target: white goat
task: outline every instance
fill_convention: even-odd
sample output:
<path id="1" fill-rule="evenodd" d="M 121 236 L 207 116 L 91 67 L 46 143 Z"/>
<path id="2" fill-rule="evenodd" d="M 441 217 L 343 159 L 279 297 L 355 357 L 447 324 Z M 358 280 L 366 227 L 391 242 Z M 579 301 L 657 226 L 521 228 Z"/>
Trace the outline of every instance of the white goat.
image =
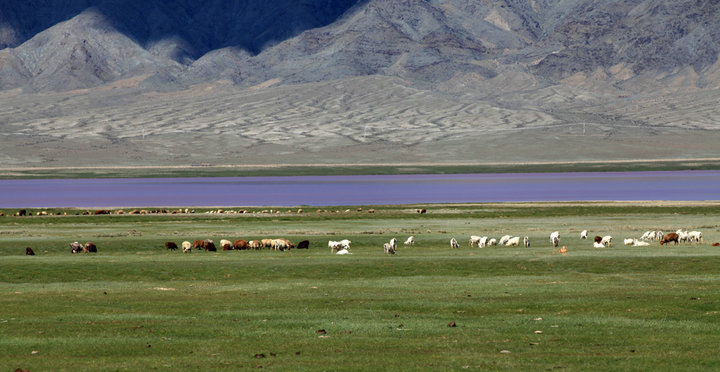
<path id="1" fill-rule="evenodd" d="M 450 243 L 451 248 L 456 249 L 454 248 L 459 248 L 459 245 L 456 239 L 455 238 L 451 238 Z"/>

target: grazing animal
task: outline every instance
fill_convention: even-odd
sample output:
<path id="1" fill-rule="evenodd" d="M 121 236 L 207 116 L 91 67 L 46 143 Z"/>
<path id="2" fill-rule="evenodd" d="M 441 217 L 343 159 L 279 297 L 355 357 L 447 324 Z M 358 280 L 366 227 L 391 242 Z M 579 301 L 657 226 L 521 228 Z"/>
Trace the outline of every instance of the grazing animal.
<path id="1" fill-rule="evenodd" d="M 25 216 L 27 215 L 27 211 L 24 209 L 20 209 L 16 214 L 16 216 Z"/>
<path id="2" fill-rule="evenodd" d="M 688 233 L 688 241 L 693 242 L 702 242 L 703 238 L 702 237 L 702 233 L 699 231 L 691 231 L 689 232 Z"/>
<path id="3" fill-rule="evenodd" d="M 204 240 L 197 240 L 193 243 L 192 248 L 195 249 L 202 249 L 204 245 Z"/>
<path id="4" fill-rule="evenodd" d="M 560 236 L 558 231 L 557 231 L 550 233 L 550 240 L 554 247 L 557 247 L 559 244 L 559 240 Z"/>
<path id="5" fill-rule="evenodd" d="M 424 208 L 420 209 L 417 209 L 417 211 L 416 209 L 417 213 L 422 214 L 424 214 L 428 211 Z"/>
<path id="6" fill-rule="evenodd" d="M 475 245 L 479 245 L 481 238 L 482 237 L 478 236 L 471 235 L 469 239 L 469 246 L 471 247 Z"/>
<path id="7" fill-rule="evenodd" d="M 300 241 L 297 246 L 297 249 L 309 249 L 309 241 L 307 240 L 302 240 L 304 241 Z"/>
<path id="8" fill-rule="evenodd" d="M 514 237 L 512 238 L 507 240 L 507 241 L 505 244 L 505 246 L 515 246 L 519 245 L 520 241 L 520 238 L 518 237 Z"/>
<path id="9" fill-rule="evenodd" d="M 595 241 L 594 243 L 593 241 L 593 247 L 596 248 L 605 248 L 605 245 L 599 242 Z"/>
<path id="10" fill-rule="evenodd" d="M 396 252 L 395 250 L 390 243 L 384 243 L 384 253 L 387 254 L 393 254 L 393 256 Z"/>
<path id="11" fill-rule="evenodd" d="M 99 215 L 110 214 L 112 213 L 108 210 L 96 210 L 94 213 L 94 215 Z"/>
<path id="12" fill-rule="evenodd" d="M 599 243 L 601 242 L 603 238 L 600 236 L 595 236 L 594 238 L 594 242 Z"/>
<path id="13" fill-rule="evenodd" d="M 272 248 L 273 246 L 273 239 L 261 239 L 261 243 L 263 248 Z"/>
<path id="14" fill-rule="evenodd" d="M 488 246 L 496 246 L 497 244 L 497 240 L 493 238 L 491 239 L 489 239 L 487 243 Z"/>
<path id="15" fill-rule="evenodd" d="M 181 245 L 183 250 L 183 253 L 187 253 L 191 252 L 192 248 L 192 243 L 191 243 L 188 241 L 183 241 Z"/>
<path id="16" fill-rule="evenodd" d="M 342 249 L 343 247 L 342 243 L 339 241 L 330 241 L 328 242 L 328 246 L 331 250 L 331 253 L 335 252 L 333 251 L 338 251 Z"/>
<path id="17" fill-rule="evenodd" d="M 678 244 L 679 236 L 677 233 L 667 233 L 669 234 L 665 234 L 660 242 L 660 245 L 663 245 L 672 241 L 674 241 L 676 246 Z"/>
<path id="18" fill-rule="evenodd" d="M 166 250 L 174 250 L 178 249 L 178 247 L 175 242 L 169 241 L 168 240 L 165 244 Z"/>
<path id="19" fill-rule="evenodd" d="M 97 248 L 95 244 L 91 242 L 86 242 L 86 243 L 83 250 L 84 253 L 95 253 L 97 252 Z"/>
<path id="20" fill-rule="evenodd" d="M 627 238 L 623 240 L 624 245 L 633 245 L 636 240 L 632 238 Z"/>
<path id="21" fill-rule="evenodd" d="M 233 244 L 231 241 L 224 239 L 223 238 L 220 242 L 220 245 L 223 251 L 232 250 L 233 248 Z"/>
<path id="22" fill-rule="evenodd" d="M 608 236 L 610 235 L 606 236 L 605 236 L 602 238 L 600 243 L 608 247 L 612 246 L 612 236 Z"/>
<path id="23" fill-rule="evenodd" d="M 396 238 L 392 238 L 389 243 L 390 243 L 393 248 L 393 249 L 397 250 L 397 240 Z"/>
<path id="24" fill-rule="evenodd" d="M 406 241 L 405 240 L 404 245 L 414 245 L 414 236 L 409 236 L 411 237 L 408 237 Z"/>
<path id="25" fill-rule="evenodd" d="M 488 237 L 487 236 L 483 236 L 478 243 L 478 247 L 484 247 L 486 246 L 488 241 Z"/>
<path id="26" fill-rule="evenodd" d="M 498 245 L 505 245 L 506 243 L 511 237 L 510 235 L 505 235 L 501 237 L 498 243 Z"/>
<path id="27" fill-rule="evenodd" d="M 214 244 L 213 240 L 207 239 L 206 238 L 203 242 L 203 244 L 202 248 L 206 251 L 213 251 L 213 252 L 217 251 L 216 247 Z"/>
<path id="28" fill-rule="evenodd" d="M 243 240 L 239 239 L 241 240 L 236 240 L 233 244 L 234 249 L 237 250 L 247 250 L 249 247 L 249 245 L 247 241 Z"/>
<path id="29" fill-rule="evenodd" d="M 459 245 L 456 239 L 455 238 L 451 238 L 450 243 L 451 248 L 456 249 L 454 248 L 459 248 Z"/>
<path id="30" fill-rule="evenodd" d="M 525 247 L 528 248 L 530 245 L 529 237 L 528 236 L 524 236 L 523 241 Z"/>
<path id="31" fill-rule="evenodd" d="M 71 253 L 79 253 L 83 251 L 83 245 L 76 241 L 77 242 L 70 243 L 71 251 Z"/>
<path id="32" fill-rule="evenodd" d="M 262 246 L 261 242 L 257 240 L 252 240 L 248 242 L 248 243 L 249 248 L 256 249 L 254 250 L 258 250 L 263 247 Z"/>
<path id="33" fill-rule="evenodd" d="M 28 255 L 35 255 L 35 254 L 31 247 L 26 247 L 26 249 L 25 254 Z"/>
<path id="34" fill-rule="evenodd" d="M 274 239 L 273 242 L 273 249 L 283 251 L 287 249 L 293 248 L 294 246 L 289 240 L 285 239 Z"/>
<path id="35" fill-rule="evenodd" d="M 353 254 L 347 249 L 344 248 L 340 250 L 335 254 L 340 255 L 344 255 Z"/>
<path id="36" fill-rule="evenodd" d="M 587 239 L 588 237 L 588 232 L 587 230 L 583 230 L 582 232 L 581 230 L 580 237 L 582 239 Z"/>

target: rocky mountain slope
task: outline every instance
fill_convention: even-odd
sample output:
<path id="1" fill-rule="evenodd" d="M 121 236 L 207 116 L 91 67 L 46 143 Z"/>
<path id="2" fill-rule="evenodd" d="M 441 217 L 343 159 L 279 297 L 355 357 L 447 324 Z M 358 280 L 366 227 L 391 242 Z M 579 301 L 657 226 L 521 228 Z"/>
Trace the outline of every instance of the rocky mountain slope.
<path id="1" fill-rule="evenodd" d="M 218 0 L 204 2 L 147 0 L 32 0 L 0 2 L 0 126 L 9 144 L 0 153 L 0 159 L 7 164 L 69 163 L 98 161 L 175 163 L 192 146 L 191 162 L 293 161 L 350 161 L 354 159 L 416 159 L 417 149 L 430 144 L 445 144 L 444 150 L 426 151 L 424 161 L 562 159 L 697 157 L 717 156 L 720 93 L 720 2 L 704 0 L 353 0 Z M 656 148 L 654 138 L 671 133 L 697 139 L 693 148 L 676 144 Z M 558 151 L 546 154 L 546 146 L 517 138 L 550 136 Z M 223 137 L 228 151 L 197 145 Z M 89 140 L 99 140 L 95 150 L 81 146 Z M 291 149 L 281 145 L 290 141 L 305 144 Z M 29 150 L 43 144 L 43 151 Z M 602 139 L 603 147 L 592 146 Z"/>
<path id="2" fill-rule="evenodd" d="M 474 80 L 491 78 L 508 71 L 516 73 L 519 67 L 530 76 L 553 85 L 578 73 L 593 74 L 611 84 L 664 78 L 686 68 L 698 76 L 692 83 L 701 88 L 713 83 L 705 75 L 716 64 L 720 43 L 720 2 L 687 0 L 672 1 L 519 0 L 472 1 L 462 0 L 404 1 L 389 0 L 215 1 L 200 5 L 191 1 L 172 1 L 83 0 L 67 1 L 41 1 L 3 2 L 0 8 L 0 57 L 0 87 L 7 89 L 22 87 L 37 91 L 58 91 L 94 86 L 141 75 L 153 76 L 149 85 L 181 86 L 227 78 L 245 87 L 275 78 L 286 84 L 378 74 L 396 76 L 433 85 L 462 77 Z"/>

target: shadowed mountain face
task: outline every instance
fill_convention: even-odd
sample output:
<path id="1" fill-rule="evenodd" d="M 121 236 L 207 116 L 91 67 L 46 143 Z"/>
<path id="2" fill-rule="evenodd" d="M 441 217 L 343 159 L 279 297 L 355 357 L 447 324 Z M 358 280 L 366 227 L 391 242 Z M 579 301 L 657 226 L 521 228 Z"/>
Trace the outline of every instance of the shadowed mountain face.
<path id="1" fill-rule="evenodd" d="M 707 73 L 716 63 L 720 46 L 720 3 L 712 1 L 680 0 L 670 2 L 654 0 L 491 0 L 481 1 L 451 0 L 277 0 L 145 1 L 123 0 L 30 0 L 0 2 L 0 49 L 0 86 L 0 90 L 24 86 L 34 91 L 61 90 L 92 87 L 123 79 L 142 77 L 146 89 L 181 89 L 190 84 L 226 79 L 247 86 L 273 80 L 283 84 L 323 81 L 347 77 L 380 74 L 400 77 L 438 87 L 456 85 L 456 81 L 469 81 L 470 85 L 505 74 L 521 75 L 526 81 L 554 84 L 571 76 L 584 81 L 588 76 L 574 76 L 581 72 L 609 86 L 628 83 L 641 86 L 689 67 L 696 76 L 690 84 L 700 87 L 712 85 Z"/>
<path id="2" fill-rule="evenodd" d="M 181 0 L 168 1 L 158 0 L 27 0 L 23 1 L 2 1 L 0 6 L 0 48 L 19 46 L 39 33 L 76 16 L 91 8 L 102 14 L 110 25 L 146 49 L 169 47 L 166 40 L 177 40 L 176 50 L 166 52 L 180 62 L 186 57 L 194 60 L 211 50 L 231 46 L 247 50 L 253 54 L 260 52 L 266 46 L 296 35 L 308 29 L 324 26 L 333 22 L 360 0 L 217 0 L 203 1 Z"/>
<path id="3" fill-rule="evenodd" d="M 219 161 L 294 162 L 355 161 L 354 149 L 370 160 L 401 159 L 416 161 L 421 153 L 426 161 L 479 159 L 493 161 L 561 160 L 652 157 L 716 157 L 719 132 L 720 40 L 720 2 L 705 0 L 317 0 L 238 1 L 224 0 L 193 1 L 65 0 L 0 1 L 0 111 L 0 128 L 7 138 L 0 153 L 0 161 L 6 164 L 43 163 L 67 164 L 123 161 L 129 164 L 150 160 L 162 163 Z M 683 139 L 658 140 L 669 134 Z M 100 145 L 89 148 L 85 145 L 100 139 Z"/>
<path id="4" fill-rule="evenodd" d="M 0 2 L 0 46 L 9 48 L 0 52 L 0 90 L 23 86 L 36 90 L 64 90 L 96 86 L 116 80 L 145 76 L 145 88 L 177 86 L 224 79 L 246 86 L 274 79 L 281 83 L 302 83 L 376 74 L 396 76 L 433 85 L 460 79 L 478 81 L 520 71 L 536 81 L 556 82 L 579 73 L 593 74 L 613 86 L 649 72 L 649 80 L 688 67 L 698 76 L 693 85 L 709 86 L 705 71 L 716 63 L 720 44 L 720 3 L 708 1 L 609 0 L 500 0 L 488 1 L 442 0 L 425 1 L 365 0 L 192 1 L 74 0 L 35 0 Z"/>

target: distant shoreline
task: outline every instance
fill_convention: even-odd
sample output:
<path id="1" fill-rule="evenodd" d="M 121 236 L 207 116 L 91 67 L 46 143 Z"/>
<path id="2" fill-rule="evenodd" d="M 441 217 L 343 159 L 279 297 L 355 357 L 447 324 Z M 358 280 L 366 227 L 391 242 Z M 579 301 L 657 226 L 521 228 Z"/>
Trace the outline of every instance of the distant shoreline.
<path id="1" fill-rule="evenodd" d="M 55 178 L 149 178 L 172 177 L 227 177 L 250 176 L 359 175 L 414 174 L 504 173 L 593 172 L 650 171 L 675 170 L 720 170 L 720 158 L 698 158 L 694 159 L 647 159 L 625 160 L 569 161 L 521 162 L 490 162 L 484 163 L 462 162 L 434 163 L 427 162 L 405 163 L 346 163 L 326 164 L 322 163 L 306 164 L 205 164 L 165 165 L 69 166 L 47 167 L 0 167 L 0 179 Z"/>

